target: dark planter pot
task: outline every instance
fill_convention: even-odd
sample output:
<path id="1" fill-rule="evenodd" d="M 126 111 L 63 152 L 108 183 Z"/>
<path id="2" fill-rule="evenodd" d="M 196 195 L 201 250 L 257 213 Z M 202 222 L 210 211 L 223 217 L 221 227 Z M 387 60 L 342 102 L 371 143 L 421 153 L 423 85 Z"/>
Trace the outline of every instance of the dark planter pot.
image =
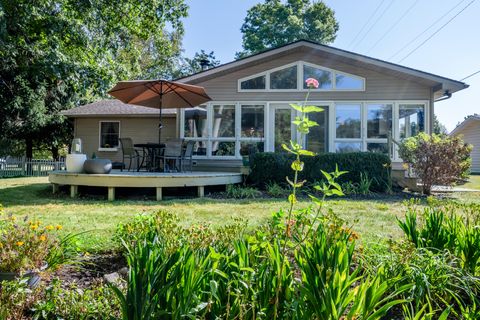
<path id="1" fill-rule="evenodd" d="M 105 159 L 89 159 L 84 162 L 83 168 L 85 173 L 90 174 L 109 174 L 112 168 L 112 164 L 111 160 Z"/>
<path id="2" fill-rule="evenodd" d="M 22 278 L 27 279 L 27 283 L 30 288 L 34 288 L 38 286 L 41 280 L 40 275 L 36 272 L 28 272 L 22 275 L 18 273 L 12 272 L 0 272 L 0 286 L 2 281 L 12 281 L 16 279 Z"/>

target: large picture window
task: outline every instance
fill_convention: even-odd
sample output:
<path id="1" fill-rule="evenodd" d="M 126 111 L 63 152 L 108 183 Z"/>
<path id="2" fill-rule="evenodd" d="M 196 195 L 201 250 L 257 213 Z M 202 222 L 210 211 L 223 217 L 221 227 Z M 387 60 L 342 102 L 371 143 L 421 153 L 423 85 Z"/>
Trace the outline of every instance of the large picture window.
<path id="1" fill-rule="evenodd" d="M 120 121 L 100 121 L 100 134 L 99 141 L 100 139 L 99 148 L 102 149 L 114 149 L 118 148 L 119 144 L 120 130 Z"/>

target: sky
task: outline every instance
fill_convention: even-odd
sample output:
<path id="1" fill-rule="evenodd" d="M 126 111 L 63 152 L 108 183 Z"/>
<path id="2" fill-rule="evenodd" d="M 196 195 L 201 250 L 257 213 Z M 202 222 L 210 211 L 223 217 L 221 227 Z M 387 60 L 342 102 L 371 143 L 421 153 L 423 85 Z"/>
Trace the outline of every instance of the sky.
<path id="1" fill-rule="evenodd" d="M 326 4 L 335 11 L 335 16 L 340 25 L 336 39 L 331 46 L 355 52 L 457 80 L 461 79 L 480 70 L 480 0 L 324 0 Z M 232 61 L 236 52 L 242 50 L 242 35 L 240 31 L 248 9 L 262 0 L 186 0 L 190 7 L 189 17 L 184 20 L 185 34 L 183 41 L 185 55 L 190 57 L 202 49 L 208 52 L 213 51 L 222 64 Z M 470 87 L 454 94 L 452 98 L 435 104 L 435 111 L 440 121 L 450 131 L 469 114 L 480 113 L 480 74 L 464 80 Z M 403 58 L 431 36 L 433 36 L 404 60 Z M 458 13 L 459 14 L 434 35 L 433 34 Z M 463 12 L 459 12 L 473 1 Z"/>

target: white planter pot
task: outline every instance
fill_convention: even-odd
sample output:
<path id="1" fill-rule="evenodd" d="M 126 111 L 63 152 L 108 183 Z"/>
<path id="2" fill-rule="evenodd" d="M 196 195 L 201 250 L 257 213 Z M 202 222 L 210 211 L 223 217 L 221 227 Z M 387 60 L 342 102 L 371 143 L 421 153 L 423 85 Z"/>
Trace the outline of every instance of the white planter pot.
<path id="1" fill-rule="evenodd" d="M 67 172 L 72 172 L 79 173 L 83 172 L 83 167 L 84 163 L 87 159 L 86 154 L 67 154 L 66 159 L 66 168 Z"/>

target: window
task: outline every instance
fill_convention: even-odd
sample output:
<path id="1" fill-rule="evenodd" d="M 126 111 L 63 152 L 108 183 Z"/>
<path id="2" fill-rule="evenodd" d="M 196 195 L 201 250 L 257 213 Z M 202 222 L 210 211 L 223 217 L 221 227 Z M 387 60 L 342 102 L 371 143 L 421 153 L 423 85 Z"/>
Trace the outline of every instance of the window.
<path id="1" fill-rule="evenodd" d="M 241 105 L 241 138 L 264 138 L 264 105 Z"/>
<path id="2" fill-rule="evenodd" d="M 185 109 L 184 114 L 184 137 L 195 138 L 207 137 L 207 111 L 206 106 L 200 106 L 198 107 Z"/>
<path id="3" fill-rule="evenodd" d="M 318 153 L 323 153 L 327 151 L 328 131 L 328 106 L 318 106 L 325 110 L 322 112 L 313 112 L 308 115 L 309 120 L 315 121 L 318 125 L 310 128 L 310 132 L 306 137 L 306 145 L 307 149 L 313 152 Z"/>
<path id="4" fill-rule="evenodd" d="M 219 137 L 235 137 L 235 105 L 213 105 L 213 118 L 212 137 L 216 138 Z"/>
<path id="5" fill-rule="evenodd" d="M 115 149 L 119 146 L 120 126 L 120 121 L 100 121 L 100 149 Z"/>
<path id="6" fill-rule="evenodd" d="M 213 103 L 208 106 L 186 109 L 182 111 L 183 126 L 181 132 L 181 137 L 188 141 L 195 141 L 194 152 L 194 156 L 204 156 L 208 158 L 234 158 L 238 159 L 243 155 L 247 155 L 254 151 L 264 151 L 264 134 L 265 104 L 251 104 L 227 103 L 223 104 L 217 103 Z"/>
<path id="7" fill-rule="evenodd" d="M 362 146 L 361 142 L 339 142 L 335 143 L 335 152 L 339 153 L 354 152 L 362 151 Z"/>
<path id="8" fill-rule="evenodd" d="M 399 104 L 399 138 L 402 139 L 414 136 L 421 132 L 425 131 L 425 113 L 423 104 Z"/>
<path id="9" fill-rule="evenodd" d="M 338 74 L 337 72 L 335 82 L 335 88 L 338 90 L 363 90 L 364 88 L 364 80 L 360 78 L 347 75 L 343 74 Z"/>
<path id="10" fill-rule="evenodd" d="M 392 131 L 392 104 L 368 104 L 367 107 L 367 138 L 371 138 L 384 139 L 388 138 L 388 136 Z"/>
<path id="11" fill-rule="evenodd" d="M 361 138 L 361 105 L 357 104 L 347 105 L 349 104 L 336 104 L 336 137 L 339 138 L 351 138 L 349 139 Z"/>
<path id="12" fill-rule="evenodd" d="M 318 68 L 313 67 L 309 65 L 304 65 L 303 68 L 303 87 L 304 89 L 308 89 L 307 85 L 304 81 L 309 78 L 313 78 L 318 80 L 320 85 L 318 89 L 331 89 L 332 87 L 332 73 L 329 71 Z"/>
<path id="13" fill-rule="evenodd" d="M 238 91 L 252 91 L 273 90 L 277 91 L 306 90 L 308 89 L 304 81 L 309 78 L 316 78 L 319 82 L 319 88 L 314 90 L 336 91 L 365 91 L 365 79 L 359 76 L 347 74 L 347 73 L 301 61 L 297 62 L 277 68 L 265 71 L 261 73 L 249 76 L 238 80 Z"/>
<path id="14" fill-rule="evenodd" d="M 264 75 L 242 81 L 241 82 L 241 89 L 244 90 L 262 90 L 266 89 L 266 77 L 267 76 Z"/>
<path id="15" fill-rule="evenodd" d="M 272 72 L 270 75 L 270 89 L 297 89 L 297 65 L 276 71 Z"/>

